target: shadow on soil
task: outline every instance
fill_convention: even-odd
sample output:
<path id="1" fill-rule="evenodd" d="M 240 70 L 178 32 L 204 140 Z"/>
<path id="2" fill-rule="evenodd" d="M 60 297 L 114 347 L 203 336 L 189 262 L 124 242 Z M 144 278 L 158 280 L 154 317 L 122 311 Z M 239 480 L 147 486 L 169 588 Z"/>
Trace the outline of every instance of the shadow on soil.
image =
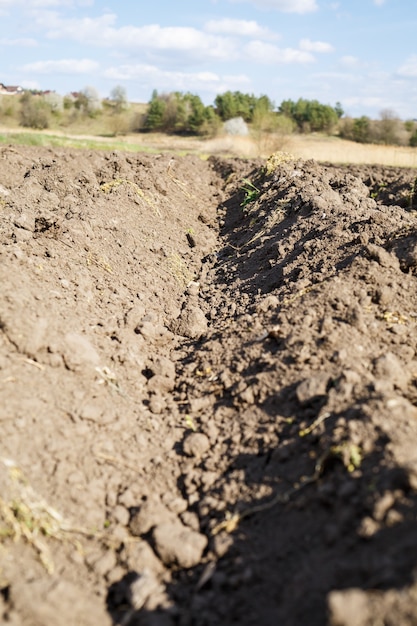
<path id="1" fill-rule="evenodd" d="M 238 529 L 221 539 L 232 542 L 223 557 L 190 570 L 177 572 L 167 590 L 175 608 L 165 611 L 146 612 L 132 610 L 129 598 L 130 584 L 140 575 L 132 571 L 121 581 L 109 588 L 108 607 L 115 623 L 133 626 L 194 624 L 198 626 L 220 624 L 264 625 L 275 624 L 322 626 L 328 625 L 327 602 L 329 591 L 353 588 L 369 590 L 401 589 L 413 582 L 417 563 L 417 497 L 411 491 L 406 470 L 399 467 L 388 467 L 386 450 L 387 438 L 382 432 L 375 442 L 373 451 L 363 459 L 360 470 L 348 472 L 342 455 L 329 447 L 322 459 L 318 475 L 304 486 L 294 476 L 308 478 L 314 473 L 314 462 L 311 458 L 315 445 L 311 441 L 305 444 L 292 435 L 290 425 L 282 439 L 285 455 L 278 448 L 268 449 L 260 455 L 240 455 L 233 459 L 227 473 L 239 467 L 245 471 L 245 484 L 241 486 L 255 493 L 260 486 L 270 485 L 274 495 L 252 501 L 238 502 L 234 508 L 242 517 Z M 332 425 L 337 419 L 331 419 L 322 438 L 332 439 Z M 288 502 L 270 502 L 288 494 Z"/>
<path id="2" fill-rule="evenodd" d="M 328 594 L 333 590 L 356 588 L 364 590 L 402 589 L 414 581 L 417 558 L 417 496 L 411 487 L 408 471 L 392 462 L 389 449 L 390 436 L 372 424 L 366 406 L 368 398 L 343 413 L 332 413 L 317 431 L 301 437 L 298 424 L 315 418 L 325 403 L 319 397 L 301 407 L 295 397 L 295 390 L 301 379 L 264 400 L 259 407 L 265 416 L 265 423 L 275 424 L 278 406 L 281 423 L 278 446 L 261 441 L 257 454 L 230 454 L 230 463 L 209 495 L 220 500 L 229 481 L 236 481 L 232 473 L 239 469 L 243 474 L 242 484 L 235 486 L 245 496 L 238 499 L 229 512 L 238 514 L 241 523 L 213 535 L 213 528 L 225 519 L 224 512 L 200 517 L 201 530 L 209 537 L 208 560 L 189 571 L 176 571 L 167 590 L 174 608 L 164 611 L 148 612 L 132 608 L 129 596 L 129 585 L 140 573 L 131 572 L 108 590 L 108 608 L 115 624 L 126 626 L 187 626 L 241 625 L 324 626 L 329 623 Z M 288 216 L 265 233 L 262 224 L 251 224 L 250 212 L 242 218 L 242 192 L 236 192 L 225 204 L 224 230 L 227 235 L 225 247 L 218 255 L 217 280 L 220 285 L 233 275 L 249 294 L 267 293 L 287 282 L 298 280 L 306 267 L 310 276 L 330 271 L 325 258 L 306 252 L 306 243 L 324 235 L 324 231 L 306 228 L 289 254 L 277 261 L 271 254 L 286 238 L 297 217 Z M 355 458 L 356 451 L 340 431 L 340 419 L 358 421 L 374 432 L 372 444 L 360 458 Z M 350 264 L 357 253 L 346 245 L 340 250 L 335 272 Z M 230 399 L 225 395 L 216 408 L 230 405 Z M 199 514 L 198 503 L 190 510 Z M 310 214 L 305 206 L 305 218 Z"/>

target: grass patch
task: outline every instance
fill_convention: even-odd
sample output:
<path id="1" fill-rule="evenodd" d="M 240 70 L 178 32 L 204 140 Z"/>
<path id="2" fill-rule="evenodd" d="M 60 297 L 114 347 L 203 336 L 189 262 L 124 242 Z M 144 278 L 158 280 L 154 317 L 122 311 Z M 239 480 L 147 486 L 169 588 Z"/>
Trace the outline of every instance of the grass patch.
<path id="1" fill-rule="evenodd" d="M 0 542 L 4 543 L 9 539 L 16 543 L 23 540 L 34 549 L 47 572 L 51 574 L 54 572 L 54 563 L 48 546 L 45 540 L 50 538 L 63 543 L 70 543 L 77 549 L 81 551 L 81 545 L 74 537 L 70 537 L 71 533 L 92 534 L 82 529 L 74 528 L 32 488 L 18 466 L 12 461 L 8 459 L 0 459 L 0 463 L 6 475 L 6 484 L 3 488 L 0 500 Z"/>
<path id="2" fill-rule="evenodd" d="M 184 137 L 159 133 L 131 133 L 124 136 L 123 140 L 104 137 L 109 134 L 91 124 L 77 130 L 86 134 L 84 135 L 59 130 L 49 130 L 41 132 L 21 131 L 16 127 L 0 131 L 0 144 L 53 147 L 110 151 L 115 150 L 123 152 L 173 153 L 179 156 L 194 154 L 205 160 L 210 155 L 220 155 L 226 157 L 254 158 L 259 156 L 259 150 L 254 140 L 249 137 L 238 137 L 220 136 L 214 139 L 205 139 L 194 137 Z M 314 159 L 320 162 L 351 164 L 388 165 L 402 167 L 417 168 L 417 148 L 409 147 L 362 144 L 342 139 L 318 134 L 306 135 L 294 135 L 288 137 L 288 149 L 295 159 Z M 271 155 L 271 151 L 261 155 L 268 159 Z M 280 163 L 270 162 L 272 169 Z M 290 153 L 278 152 L 281 157 Z"/>
<path id="3" fill-rule="evenodd" d="M 127 185 L 134 189 L 135 193 L 153 210 L 156 215 L 161 216 L 160 210 L 150 198 L 146 196 L 142 189 L 135 183 L 127 179 L 120 178 L 110 181 L 106 183 L 102 183 L 100 187 L 104 193 L 108 193 L 122 185 Z"/>
<path id="4" fill-rule="evenodd" d="M 383 165 L 412 168 L 417 168 L 417 148 L 405 146 L 395 146 L 371 144 L 363 144 L 342 139 L 338 137 L 332 137 L 316 134 L 310 135 L 293 135 L 289 143 L 289 149 L 296 158 L 307 159 L 314 159 L 320 162 L 327 162 L 345 164 L 358 164 Z"/>
<path id="5" fill-rule="evenodd" d="M 187 286 L 195 277 L 193 273 L 189 270 L 179 254 L 172 254 L 168 259 L 168 263 L 170 271 L 177 281 L 183 288 Z"/>
<path id="6" fill-rule="evenodd" d="M 0 144 L 9 144 L 26 146 L 47 147 L 67 147 L 77 149 L 84 149 L 110 151 L 113 150 L 137 152 L 147 152 L 154 153 L 158 151 L 153 147 L 135 143 L 130 143 L 123 141 L 105 141 L 98 139 L 91 138 L 85 139 L 74 138 L 67 136 L 60 136 L 47 133 L 29 133 L 24 132 L 20 133 L 0 133 Z"/>

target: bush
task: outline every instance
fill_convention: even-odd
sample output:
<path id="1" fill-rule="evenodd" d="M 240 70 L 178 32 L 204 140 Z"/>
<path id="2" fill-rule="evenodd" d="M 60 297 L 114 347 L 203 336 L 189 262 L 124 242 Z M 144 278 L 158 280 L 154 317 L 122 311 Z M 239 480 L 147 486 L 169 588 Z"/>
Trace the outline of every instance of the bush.
<path id="1" fill-rule="evenodd" d="M 43 97 L 44 101 L 49 107 L 52 112 L 62 112 L 64 109 L 64 99 L 61 95 L 54 92 L 48 92 Z"/>
<path id="2" fill-rule="evenodd" d="M 16 114 L 18 106 L 18 99 L 14 96 L 8 95 L 0 96 L 0 115 L 7 117 L 12 117 Z"/>
<path id="3" fill-rule="evenodd" d="M 393 111 L 386 109 L 381 111 L 380 116 L 381 120 L 375 123 L 376 131 L 376 142 L 388 145 L 397 145 L 401 143 L 401 130 L 405 127 Z"/>
<path id="4" fill-rule="evenodd" d="M 371 120 L 365 116 L 358 118 L 345 118 L 339 122 L 339 133 L 342 138 L 361 143 L 371 143 Z"/>
<path id="5" fill-rule="evenodd" d="M 29 93 L 25 93 L 21 98 L 20 125 L 24 127 L 42 130 L 49 127 L 50 115 L 50 109 L 46 102 L 38 96 L 34 96 Z"/>
<path id="6" fill-rule="evenodd" d="M 236 136 L 247 136 L 249 132 L 248 127 L 243 117 L 232 118 L 227 120 L 223 125 L 224 132 L 229 135 Z"/>
<path id="7" fill-rule="evenodd" d="M 412 147 L 417 147 L 417 129 L 415 129 L 411 136 L 409 140 L 409 145 Z"/>

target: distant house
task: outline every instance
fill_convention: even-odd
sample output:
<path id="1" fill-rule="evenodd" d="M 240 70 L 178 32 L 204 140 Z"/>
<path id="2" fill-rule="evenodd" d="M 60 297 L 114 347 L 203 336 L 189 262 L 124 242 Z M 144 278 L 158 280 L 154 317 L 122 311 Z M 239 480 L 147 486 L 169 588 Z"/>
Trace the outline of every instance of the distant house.
<path id="1" fill-rule="evenodd" d="M 0 83 L 0 95 L 18 95 L 23 93 L 23 88 L 19 86 L 7 86 L 2 83 Z"/>

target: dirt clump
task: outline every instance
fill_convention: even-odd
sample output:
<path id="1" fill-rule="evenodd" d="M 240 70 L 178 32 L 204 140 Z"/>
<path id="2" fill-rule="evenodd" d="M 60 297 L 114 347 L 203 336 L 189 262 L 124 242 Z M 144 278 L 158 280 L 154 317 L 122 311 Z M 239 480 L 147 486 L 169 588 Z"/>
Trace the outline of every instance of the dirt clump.
<path id="1" fill-rule="evenodd" d="M 1 266 L 0 331 L 1 441 L 0 466 L 0 614 L 5 623 L 27 625 L 116 624 L 130 625 L 299 624 L 340 626 L 416 623 L 415 595 L 417 484 L 417 318 L 416 263 L 417 221 L 412 206 L 403 203 L 404 190 L 414 184 L 415 172 L 397 169 L 391 178 L 377 167 L 336 167 L 277 155 L 268 162 L 138 155 L 8 147 L 0 151 Z M 375 196 L 375 180 L 387 180 L 383 195 Z"/>

